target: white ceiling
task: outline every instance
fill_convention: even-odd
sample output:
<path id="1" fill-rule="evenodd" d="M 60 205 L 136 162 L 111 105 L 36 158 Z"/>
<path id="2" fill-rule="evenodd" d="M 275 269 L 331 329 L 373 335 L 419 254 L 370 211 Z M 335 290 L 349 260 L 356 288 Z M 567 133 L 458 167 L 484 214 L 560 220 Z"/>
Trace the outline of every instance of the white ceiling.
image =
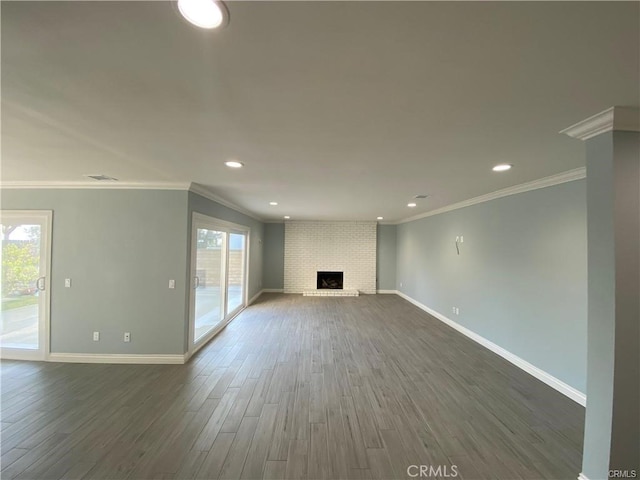
<path id="1" fill-rule="evenodd" d="M 583 144 L 556 132 L 612 105 L 639 106 L 639 2 L 229 2 L 230 24 L 221 31 L 202 31 L 184 22 L 171 2 L 6 2 L 2 4 L 2 182 L 83 182 L 82 174 L 105 174 L 127 182 L 194 182 L 265 219 L 373 220 L 380 214 L 390 222 L 584 165 Z M 509 173 L 495 174 L 490 168 L 501 161 L 516 165 Z M 246 163 L 243 170 L 229 170 L 222 163 L 233 158 Z M 430 194 L 413 209 L 405 207 L 415 194 Z"/>

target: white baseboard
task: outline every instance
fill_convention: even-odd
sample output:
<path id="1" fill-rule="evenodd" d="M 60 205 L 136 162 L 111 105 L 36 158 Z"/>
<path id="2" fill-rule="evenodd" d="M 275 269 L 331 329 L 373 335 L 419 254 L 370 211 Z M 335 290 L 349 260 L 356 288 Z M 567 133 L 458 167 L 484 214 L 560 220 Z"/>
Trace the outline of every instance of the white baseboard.
<path id="1" fill-rule="evenodd" d="M 96 354 L 74 353 L 53 353 L 49 354 L 48 361 L 53 362 L 76 363 L 96 363 L 119 364 L 185 364 L 197 350 L 177 355 L 157 355 L 135 354 Z M 228 319 L 228 321 L 218 327 L 211 335 L 211 339 L 227 326 L 242 310 L 241 310 L 233 317 Z M 253 303 L 264 293 L 269 290 L 260 290 L 256 295 L 249 300 L 248 305 Z M 206 340 L 200 347 L 205 345 L 210 340 Z"/>
<path id="2" fill-rule="evenodd" d="M 587 477 L 581 472 L 578 477 L 578 480 L 589 480 L 589 478 Z"/>
<path id="3" fill-rule="evenodd" d="M 76 363 L 96 363 L 119 364 L 181 364 L 185 363 L 186 356 L 183 354 L 167 355 L 129 354 L 98 354 L 76 353 L 51 353 L 48 357 L 48 361 L 53 362 Z"/>
<path id="4" fill-rule="evenodd" d="M 263 293 L 283 293 L 284 289 L 262 289 L 248 301 L 248 305 L 250 305 L 254 303 Z"/>
<path id="5" fill-rule="evenodd" d="M 264 290 L 261 290 L 257 293 L 248 301 L 247 306 L 253 304 L 264 292 Z"/>
<path id="6" fill-rule="evenodd" d="M 536 378 L 583 406 L 586 406 L 586 395 L 578 390 L 563 382 L 555 377 L 499 346 L 487 339 L 461 325 L 403 293 L 398 291 L 398 295 L 466 336 L 492 351 Z"/>
<path id="7" fill-rule="evenodd" d="M 398 294 L 398 291 L 396 290 L 377 290 L 376 293 L 379 294 Z"/>

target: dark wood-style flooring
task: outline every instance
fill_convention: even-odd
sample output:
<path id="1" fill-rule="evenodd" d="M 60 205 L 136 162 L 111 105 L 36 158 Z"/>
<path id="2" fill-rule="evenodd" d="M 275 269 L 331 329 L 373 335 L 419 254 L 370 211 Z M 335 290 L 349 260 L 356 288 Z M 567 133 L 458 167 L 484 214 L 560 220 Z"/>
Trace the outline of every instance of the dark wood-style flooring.
<path id="1" fill-rule="evenodd" d="M 581 467 L 584 409 L 562 395 L 398 297 L 386 295 L 339 298 L 267 294 L 240 315 L 222 333 L 184 365 L 129 365 L 73 364 L 2 361 L 1 479 L 109 478 L 114 479 L 281 479 L 403 479 L 410 465 L 440 467 L 426 472 L 439 478 L 486 479 L 575 479 Z"/>

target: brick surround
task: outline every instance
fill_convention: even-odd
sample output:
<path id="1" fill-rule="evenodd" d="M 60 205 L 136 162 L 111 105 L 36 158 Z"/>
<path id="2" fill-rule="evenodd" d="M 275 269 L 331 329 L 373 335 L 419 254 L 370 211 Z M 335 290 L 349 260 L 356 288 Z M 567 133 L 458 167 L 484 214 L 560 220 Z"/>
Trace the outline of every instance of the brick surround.
<path id="1" fill-rule="evenodd" d="M 302 293 L 307 290 L 316 290 L 316 275 L 318 271 L 344 271 L 344 290 L 356 290 L 366 294 L 376 294 L 376 258 L 377 226 L 376 222 L 294 222 L 285 223 L 284 282 L 284 293 Z"/>

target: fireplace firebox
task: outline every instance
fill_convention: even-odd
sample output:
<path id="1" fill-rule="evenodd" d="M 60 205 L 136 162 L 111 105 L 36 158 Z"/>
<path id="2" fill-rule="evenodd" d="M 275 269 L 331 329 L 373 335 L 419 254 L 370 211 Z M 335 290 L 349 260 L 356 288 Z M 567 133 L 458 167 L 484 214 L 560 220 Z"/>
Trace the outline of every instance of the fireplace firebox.
<path id="1" fill-rule="evenodd" d="M 343 289 L 343 272 L 317 272 L 317 289 Z"/>

